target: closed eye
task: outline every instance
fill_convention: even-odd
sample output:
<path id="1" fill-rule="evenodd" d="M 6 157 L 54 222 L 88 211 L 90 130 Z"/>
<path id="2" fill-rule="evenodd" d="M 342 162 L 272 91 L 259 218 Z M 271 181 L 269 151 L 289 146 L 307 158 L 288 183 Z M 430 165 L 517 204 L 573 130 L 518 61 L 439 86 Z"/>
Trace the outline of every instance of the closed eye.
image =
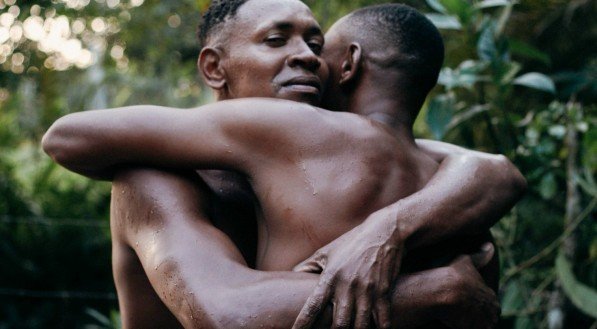
<path id="1" fill-rule="evenodd" d="M 314 54 L 319 55 L 321 54 L 323 46 L 320 43 L 316 42 L 309 42 L 308 45 L 313 52 Z"/>
<path id="2" fill-rule="evenodd" d="M 281 36 L 271 36 L 267 38 L 266 37 L 265 42 L 266 44 L 272 47 L 280 47 L 285 45 L 287 41 L 286 38 L 285 38 Z"/>

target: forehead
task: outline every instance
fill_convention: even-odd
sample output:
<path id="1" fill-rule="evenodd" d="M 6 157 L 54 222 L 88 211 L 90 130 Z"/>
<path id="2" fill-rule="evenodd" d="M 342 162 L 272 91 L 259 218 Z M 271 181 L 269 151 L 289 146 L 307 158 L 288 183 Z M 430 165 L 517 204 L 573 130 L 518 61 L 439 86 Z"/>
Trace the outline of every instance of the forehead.
<path id="1" fill-rule="evenodd" d="M 346 17 L 343 17 L 331 26 L 325 34 L 325 38 L 326 48 L 331 49 L 340 46 L 349 39 L 349 42 L 352 38 L 350 34 L 350 28 L 347 28 L 347 23 L 348 21 Z"/>
<path id="2" fill-rule="evenodd" d="M 315 19 L 310 9 L 303 3 L 297 0 L 251 0 L 239 8 L 236 17 L 236 23 L 237 27 L 242 29 L 247 32 L 251 32 L 269 28 L 284 24 L 288 24 L 299 27 L 315 27 L 319 28 L 319 25 Z"/>

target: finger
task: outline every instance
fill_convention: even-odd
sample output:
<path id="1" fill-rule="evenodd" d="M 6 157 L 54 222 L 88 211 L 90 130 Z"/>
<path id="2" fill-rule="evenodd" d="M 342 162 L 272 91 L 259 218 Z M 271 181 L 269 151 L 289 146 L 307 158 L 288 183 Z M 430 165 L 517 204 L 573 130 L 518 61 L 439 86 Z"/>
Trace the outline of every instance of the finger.
<path id="1" fill-rule="evenodd" d="M 335 296 L 336 304 L 334 310 L 334 315 L 333 319 L 332 328 L 342 329 L 351 327 L 354 305 L 354 298 L 352 293 L 352 289 L 348 288 L 344 293 Z"/>
<path id="2" fill-rule="evenodd" d="M 398 246 L 400 247 L 395 251 L 394 257 L 394 262 L 392 276 L 391 280 L 394 280 L 398 275 L 400 271 L 402 258 L 403 256 L 404 250 L 402 246 Z"/>
<path id="3" fill-rule="evenodd" d="M 388 297 L 384 296 L 379 298 L 376 302 L 375 307 L 375 321 L 378 328 L 383 329 L 387 329 L 391 328 L 391 322 L 390 303 Z"/>
<path id="4" fill-rule="evenodd" d="M 370 296 L 366 294 L 361 294 L 358 298 L 356 307 L 357 307 L 355 314 L 355 323 L 354 328 L 360 329 L 369 328 L 371 323 L 372 303 Z"/>
<path id="5" fill-rule="evenodd" d="M 479 269 L 485 266 L 490 262 L 494 255 L 495 251 L 493 244 L 488 242 L 484 244 L 479 252 L 470 255 L 472 261 L 474 266 L 478 269 Z"/>
<path id="6" fill-rule="evenodd" d="M 323 258 L 318 255 L 315 255 L 310 257 L 306 260 L 300 263 L 293 268 L 294 273 L 295 272 L 321 273 L 323 270 L 325 266 L 323 259 Z"/>
<path id="7" fill-rule="evenodd" d="M 333 286 L 331 278 L 326 278 L 322 277 L 311 296 L 307 300 L 296 320 L 292 328 L 294 329 L 311 327 L 321 312 L 329 302 L 332 295 L 332 290 Z"/>
<path id="8" fill-rule="evenodd" d="M 310 261 L 310 262 L 301 263 L 293 268 L 293 271 L 296 272 L 319 273 L 323 272 L 323 267 L 318 262 L 314 261 Z"/>

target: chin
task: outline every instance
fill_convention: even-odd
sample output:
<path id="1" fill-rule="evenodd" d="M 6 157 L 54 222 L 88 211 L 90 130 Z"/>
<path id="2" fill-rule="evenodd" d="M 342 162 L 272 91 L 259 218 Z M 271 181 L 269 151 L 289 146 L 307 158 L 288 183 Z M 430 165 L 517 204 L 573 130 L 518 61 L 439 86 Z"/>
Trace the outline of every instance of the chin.
<path id="1" fill-rule="evenodd" d="M 306 93 L 286 93 L 288 94 L 281 95 L 277 98 L 303 103 L 306 103 L 315 106 L 320 106 L 321 104 L 321 99 L 320 95 L 316 94 Z"/>

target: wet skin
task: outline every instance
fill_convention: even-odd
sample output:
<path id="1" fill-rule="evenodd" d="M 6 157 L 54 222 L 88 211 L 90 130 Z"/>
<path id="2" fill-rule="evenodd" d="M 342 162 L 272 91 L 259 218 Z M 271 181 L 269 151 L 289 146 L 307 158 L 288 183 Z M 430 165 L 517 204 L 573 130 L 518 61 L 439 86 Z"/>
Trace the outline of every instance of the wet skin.
<path id="1" fill-rule="evenodd" d="M 362 119 L 338 121 L 331 125 L 315 126 L 310 124 L 323 117 L 310 118 L 309 124 L 301 125 L 297 123 L 305 119 L 304 110 L 294 117 L 285 113 L 284 118 L 273 120 L 266 137 L 255 138 L 255 144 L 269 146 L 263 149 L 251 144 L 219 150 L 241 158 L 243 165 L 238 165 L 238 158 L 215 166 L 241 171 L 250 176 L 261 205 L 259 267 L 263 269 L 288 269 L 326 243 L 359 223 L 371 212 L 419 189 L 430 177 L 437 165 L 410 144 L 397 141 L 381 126 Z M 150 280 L 168 307 L 187 326 L 200 324 L 207 325 L 215 318 L 208 310 L 218 310 L 218 306 L 201 305 L 210 302 L 203 296 L 188 296 L 188 290 L 214 295 L 213 287 L 221 286 L 222 279 L 238 282 L 246 290 L 269 279 L 279 280 L 289 275 L 299 293 L 262 303 L 258 313 L 278 317 L 296 313 L 314 284 L 313 277 L 306 274 L 281 274 L 277 277 L 246 269 L 241 271 L 244 262 L 227 239 L 205 224 L 209 211 L 181 196 L 171 199 L 172 205 L 166 208 L 168 201 L 154 201 L 172 187 L 184 185 L 175 176 L 164 179 L 163 174 L 152 175 L 128 173 L 115 180 L 113 219 L 115 276 L 126 322 L 132 327 L 144 308 L 155 306 L 156 315 L 165 310 L 145 280 L 133 281 L 127 268 L 142 276 L 139 265 L 143 265 Z M 314 102 L 321 96 L 316 80 L 325 76 L 320 59 L 312 52 L 317 49 L 311 21 L 293 11 L 288 20 L 299 18 L 295 24 L 271 24 L 257 37 L 240 40 L 256 58 L 250 56 L 240 61 L 234 61 L 235 56 L 223 52 L 223 61 L 238 71 L 244 67 L 256 69 L 261 65 L 275 68 L 255 78 L 265 87 L 245 86 L 248 74 L 241 74 L 235 80 L 227 76 L 219 97 L 247 96 L 254 92 L 261 92 L 267 95 Z M 237 194 L 234 190 L 244 185 L 227 174 L 202 174 L 211 187 L 198 196 L 199 200 L 214 197 L 210 191 L 222 191 L 218 197 Z M 123 184 L 125 193 L 127 184 L 139 185 L 136 195 L 143 196 L 158 192 L 156 196 L 122 207 L 123 197 L 118 193 Z M 237 28 L 243 28 L 242 23 L 250 24 L 250 9 L 271 13 L 250 3 L 240 8 Z M 229 276 L 227 271 L 205 272 L 203 265 L 212 262 L 229 268 L 234 275 Z M 381 145 L 392 146 L 387 150 L 374 149 L 361 141 L 368 134 Z M 244 132 L 242 140 L 259 134 L 246 131 L 260 122 L 252 122 L 231 130 Z M 216 296 L 210 301 L 233 309 L 238 305 L 223 296 Z M 195 219 L 187 224 L 170 211 L 181 208 L 192 210 L 179 212 Z M 278 126 L 283 123 L 302 132 L 282 136 Z M 145 227 L 132 223 L 122 225 L 129 218 L 146 218 Z M 161 243 L 179 240 L 190 237 L 189 244 L 174 243 L 162 247 Z M 172 286 L 173 276 L 182 285 L 199 285 L 190 289 Z M 214 163 L 214 159 L 191 163 L 194 168 Z M 278 150 L 281 144 L 292 150 L 306 150 L 301 154 Z M 160 136 L 160 140 L 172 140 L 172 144 L 181 144 L 174 136 Z M 261 47 L 274 48 L 274 55 L 267 57 Z M 140 291 L 146 291 L 149 299 L 144 302 L 138 300 Z M 156 147 L 147 142 L 145 151 L 153 155 Z M 246 318 L 239 316 L 237 320 L 220 318 L 217 325 Z M 200 140 L 219 139 L 210 134 L 196 137 Z M 169 159 L 176 159 L 179 153 L 192 152 L 176 149 Z M 250 296 L 238 300 L 250 303 L 260 296 Z M 308 149 L 314 145 L 310 138 L 326 146 Z M 176 165 L 187 164 L 190 160 L 177 158 Z M 218 85 L 217 74 L 212 74 L 210 83 Z M 345 149 L 348 142 L 353 145 L 364 145 L 350 150 Z M 274 40 L 279 32 L 287 33 L 282 40 Z M 247 148 L 252 150 L 251 156 L 240 156 Z M 173 231 L 182 232 L 166 238 L 159 238 Z M 273 292 L 280 291 L 273 284 L 267 287 Z M 194 250 L 188 246 L 203 240 Z M 274 324 L 286 327 L 281 318 Z M 343 135 L 347 136 L 345 140 L 329 137 Z M 288 248 L 288 241 L 293 241 L 296 248 Z M 178 131 L 189 131 L 188 127 L 182 125 Z M 243 116 L 246 111 L 227 115 Z M 182 298 L 169 299 L 169 293 Z M 385 164 L 387 158 L 395 158 L 393 162 Z M 287 311 L 274 312 L 276 306 Z M 418 168 L 418 174 L 413 176 L 413 168 Z M 139 256 L 140 262 L 134 263 L 135 255 Z M 299 301 L 289 306 L 293 297 Z M 158 161 L 157 165 L 173 165 Z M 230 291 L 223 287 L 214 291 Z M 258 118 L 263 120 L 263 113 L 258 113 Z M 155 208 L 155 214 L 145 210 Z M 199 259 L 198 264 L 187 259 Z M 151 159 L 146 159 L 147 163 L 156 163 Z M 191 313 L 195 317 L 180 316 Z M 186 304 L 179 304 L 185 300 L 191 300 Z M 380 155 L 385 161 L 378 161 Z"/>

